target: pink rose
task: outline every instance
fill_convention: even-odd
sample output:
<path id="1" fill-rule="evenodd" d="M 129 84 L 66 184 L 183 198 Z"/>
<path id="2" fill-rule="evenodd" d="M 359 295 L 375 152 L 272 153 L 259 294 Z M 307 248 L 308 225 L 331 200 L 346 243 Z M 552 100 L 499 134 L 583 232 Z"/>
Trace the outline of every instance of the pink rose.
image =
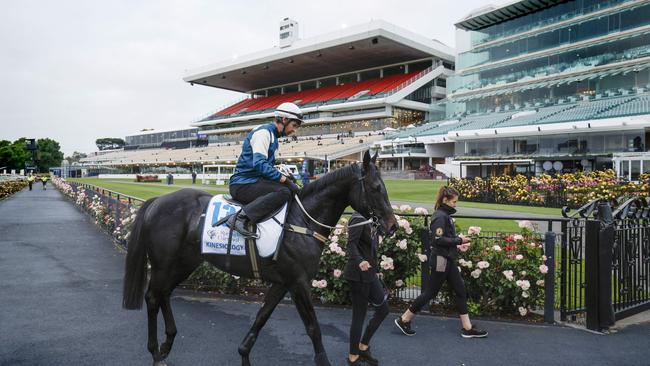
<path id="1" fill-rule="evenodd" d="M 544 274 L 548 273 L 548 267 L 545 265 L 543 264 L 539 266 L 539 269 L 542 274 Z"/>
<path id="2" fill-rule="evenodd" d="M 342 271 L 339 269 L 334 269 L 333 274 L 334 277 L 336 278 L 340 278 L 341 274 L 342 276 Z"/>

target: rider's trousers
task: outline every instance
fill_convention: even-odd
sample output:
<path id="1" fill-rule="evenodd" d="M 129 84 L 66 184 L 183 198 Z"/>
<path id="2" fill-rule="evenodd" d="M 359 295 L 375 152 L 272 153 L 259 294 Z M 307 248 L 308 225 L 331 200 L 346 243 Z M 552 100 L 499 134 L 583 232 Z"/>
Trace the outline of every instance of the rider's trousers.
<path id="1" fill-rule="evenodd" d="M 258 182 L 249 184 L 240 184 L 230 185 L 230 194 L 236 200 L 244 204 L 243 210 L 253 223 L 257 223 L 262 219 L 268 216 L 275 211 L 281 208 L 284 204 L 290 200 L 291 196 L 291 191 L 287 186 L 279 182 L 261 179 Z"/>

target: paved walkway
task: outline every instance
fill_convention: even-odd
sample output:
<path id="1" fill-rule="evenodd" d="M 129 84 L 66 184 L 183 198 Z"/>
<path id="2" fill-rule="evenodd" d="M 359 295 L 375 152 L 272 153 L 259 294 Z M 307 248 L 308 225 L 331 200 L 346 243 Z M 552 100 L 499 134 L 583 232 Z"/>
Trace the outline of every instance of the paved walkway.
<path id="1" fill-rule="evenodd" d="M 77 209 L 53 188 L 46 190 L 22 191 L 0 203 L 0 365 L 151 365 L 151 360 L 146 348 L 146 316 L 144 311 L 125 311 L 120 308 L 123 256 L 104 233 L 97 229 L 88 217 Z M 649 356 L 650 323 L 629 326 L 614 334 L 600 335 L 561 326 L 540 326 L 484 321 L 477 324 L 490 330 L 489 339 L 465 340 L 459 337 L 457 319 L 422 316 L 415 323 L 417 337 L 406 337 L 398 333 L 392 324 L 393 313 L 378 332 L 372 344 L 374 353 L 387 365 L 648 365 Z M 259 308 L 260 304 L 237 301 L 200 299 L 183 292 L 172 299 L 179 332 L 174 349 L 169 359 L 170 365 L 240 365 L 237 347 Z M 294 306 L 281 304 L 262 332 L 252 355 L 253 365 L 312 365 L 312 348 Z M 351 312 L 344 308 L 317 308 L 326 347 L 333 365 L 344 365 Z"/>

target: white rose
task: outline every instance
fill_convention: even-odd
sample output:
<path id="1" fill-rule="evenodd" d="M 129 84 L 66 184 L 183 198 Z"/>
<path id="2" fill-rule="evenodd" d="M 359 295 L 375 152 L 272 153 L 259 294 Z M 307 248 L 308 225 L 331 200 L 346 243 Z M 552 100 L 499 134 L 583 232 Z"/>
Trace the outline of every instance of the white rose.
<path id="1" fill-rule="evenodd" d="M 523 255 L 519 254 L 518 253 L 515 257 L 516 260 L 521 260 L 523 259 Z"/>
<path id="2" fill-rule="evenodd" d="M 422 254 L 418 254 L 418 258 L 420 261 L 421 262 L 426 262 L 428 258 L 427 255 Z"/>
<path id="3" fill-rule="evenodd" d="M 395 286 L 398 287 L 402 287 L 404 283 L 400 278 L 399 280 L 395 281 Z"/>
<path id="4" fill-rule="evenodd" d="M 477 267 L 481 269 L 485 269 L 489 267 L 491 265 L 486 261 L 480 261 L 477 263 Z"/>
<path id="5" fill-rule="evenodd" d="M 475 269 L 475 270 L 471 272 L 471 276 L 474 278 L 479 278 L 479 277 L 481 274 L 481 269 Z"/>
<path id="6" fill-rule="evenodd" d="M 501 247 L 499 245 L 495 245 L 491 248 L 495 251 L 498 252 L 502 251 Z"/>
<path id="7" fill-rule="evenodd" d="M 524 298 L 528 298 L 529 297 L 529 293 L 527 291 L 523 291 L 522 293 L 522 297 Z"/>
<path id="8" fill-rule="evenodd" d="M 513 272 L 512 270 L 506 270 L 502 272 L 508 281 L 512 281 L 514 279 Z"/>
<path id="9" fill-rule="evenodd" d="M 521 316 L 525 316 L 526 315 L 528 311 L 527 309 L 523 307 L 519 307 L 518 310 Z"/>

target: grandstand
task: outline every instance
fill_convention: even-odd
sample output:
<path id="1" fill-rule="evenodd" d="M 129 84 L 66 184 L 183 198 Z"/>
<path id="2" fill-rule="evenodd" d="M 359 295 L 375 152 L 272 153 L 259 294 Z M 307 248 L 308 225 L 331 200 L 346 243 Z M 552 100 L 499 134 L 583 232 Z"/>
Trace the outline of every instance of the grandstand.
<path id="1" fill-rule="evenodd" d="M 301 138 L 281 147 L 279 159 L 300 158 L 313 162 L 310 166 L 330 166 L 330 162 L 358 160 L 358 153 L 372 147 L 374 142 L 381 139 L 386 130 L 396 130 L 441 116 L 439 109 L 432 108 L 432 103 L 446 98 L 446 79 L 453 74 L 454 63 L 453 50 L 437 41 L 426 38 L 386 22 L 379 20 L 309 39 L 294 39 L 290 42 L 284 42 L 284 47 L 276 47 L 232 60 L 190 71 L 184 78 L 186 82 L 246 93 L 248 97 L 216 111 L 191 124 L 207 135 L 211 145 L 241 141 L 252 128 L 272 120 L 274 109 L 283 102 L 293 102 L 300 106 L 305 116 L 305 122 L 299 132 Z"/>
<path id="2" fill-rule="evenodd" d="M 256 53 L 189 71 L 183 79 L 188 83 L 241 92 L 247 95 L 192 123 L 193 129 L 128 136 L 129 150 L 90 155 L 82 162 L 101 171 L 121 171 L 130 173 L 137 171 L 198 170 L 201 165 L 218 163 L 231 164 L 238 158 L 242 141 L 250 130 L 259 125 L 273 121 L 273 110 L 282 102 L 294 102 L 302 108 L 305 120 L 298 136 L 281 139 L 277 160 L 308 165 L 311 174 L 359 159 L 361 153 L 397 130 L 422 123 L 427 120 L 444 116 L 440 108 L 431 107 L 433 103 L 446 97 L 446 79 L 454 73 L 454 50 L 441 43 L 379 20 L 307 39 L 298 39 L 298 23 L 286 18 L 282 23 L 291 22 L 293 34 L 289 39 L 284 36 L 286 27 L 281 27 L 279 45 Z M 181 134 L 183 143 L 195 144 L 188 148 L 177 148 Z M 198 142 L 206 139 L 208 146 L 196 146 Z"/>
<path id="3" fill-rule="evenodd" d="M 626 177 L 634 179 L 644 172 L 650 172 L 650 156 L 647 144 L 650 138 L 650 0 L 588 1 L 540 1 L 520 0 L 498 7 L 488 6 L 475 11 L 457 23 L 457 49 L 456 72 L 448 81 L 448 98 L 434 103 L 446 107 L 446 117 L 415 128 L 402 130 L 390 139 L 376 144 L 381 150 L 381 157 L 398 161 L 397 168 L 405 169 L 405 158 L 426 159 L 449 176 L 481 176 L 516 173 L 539 174 L 544 172 L 604 169 L 613 167 Z"/>

